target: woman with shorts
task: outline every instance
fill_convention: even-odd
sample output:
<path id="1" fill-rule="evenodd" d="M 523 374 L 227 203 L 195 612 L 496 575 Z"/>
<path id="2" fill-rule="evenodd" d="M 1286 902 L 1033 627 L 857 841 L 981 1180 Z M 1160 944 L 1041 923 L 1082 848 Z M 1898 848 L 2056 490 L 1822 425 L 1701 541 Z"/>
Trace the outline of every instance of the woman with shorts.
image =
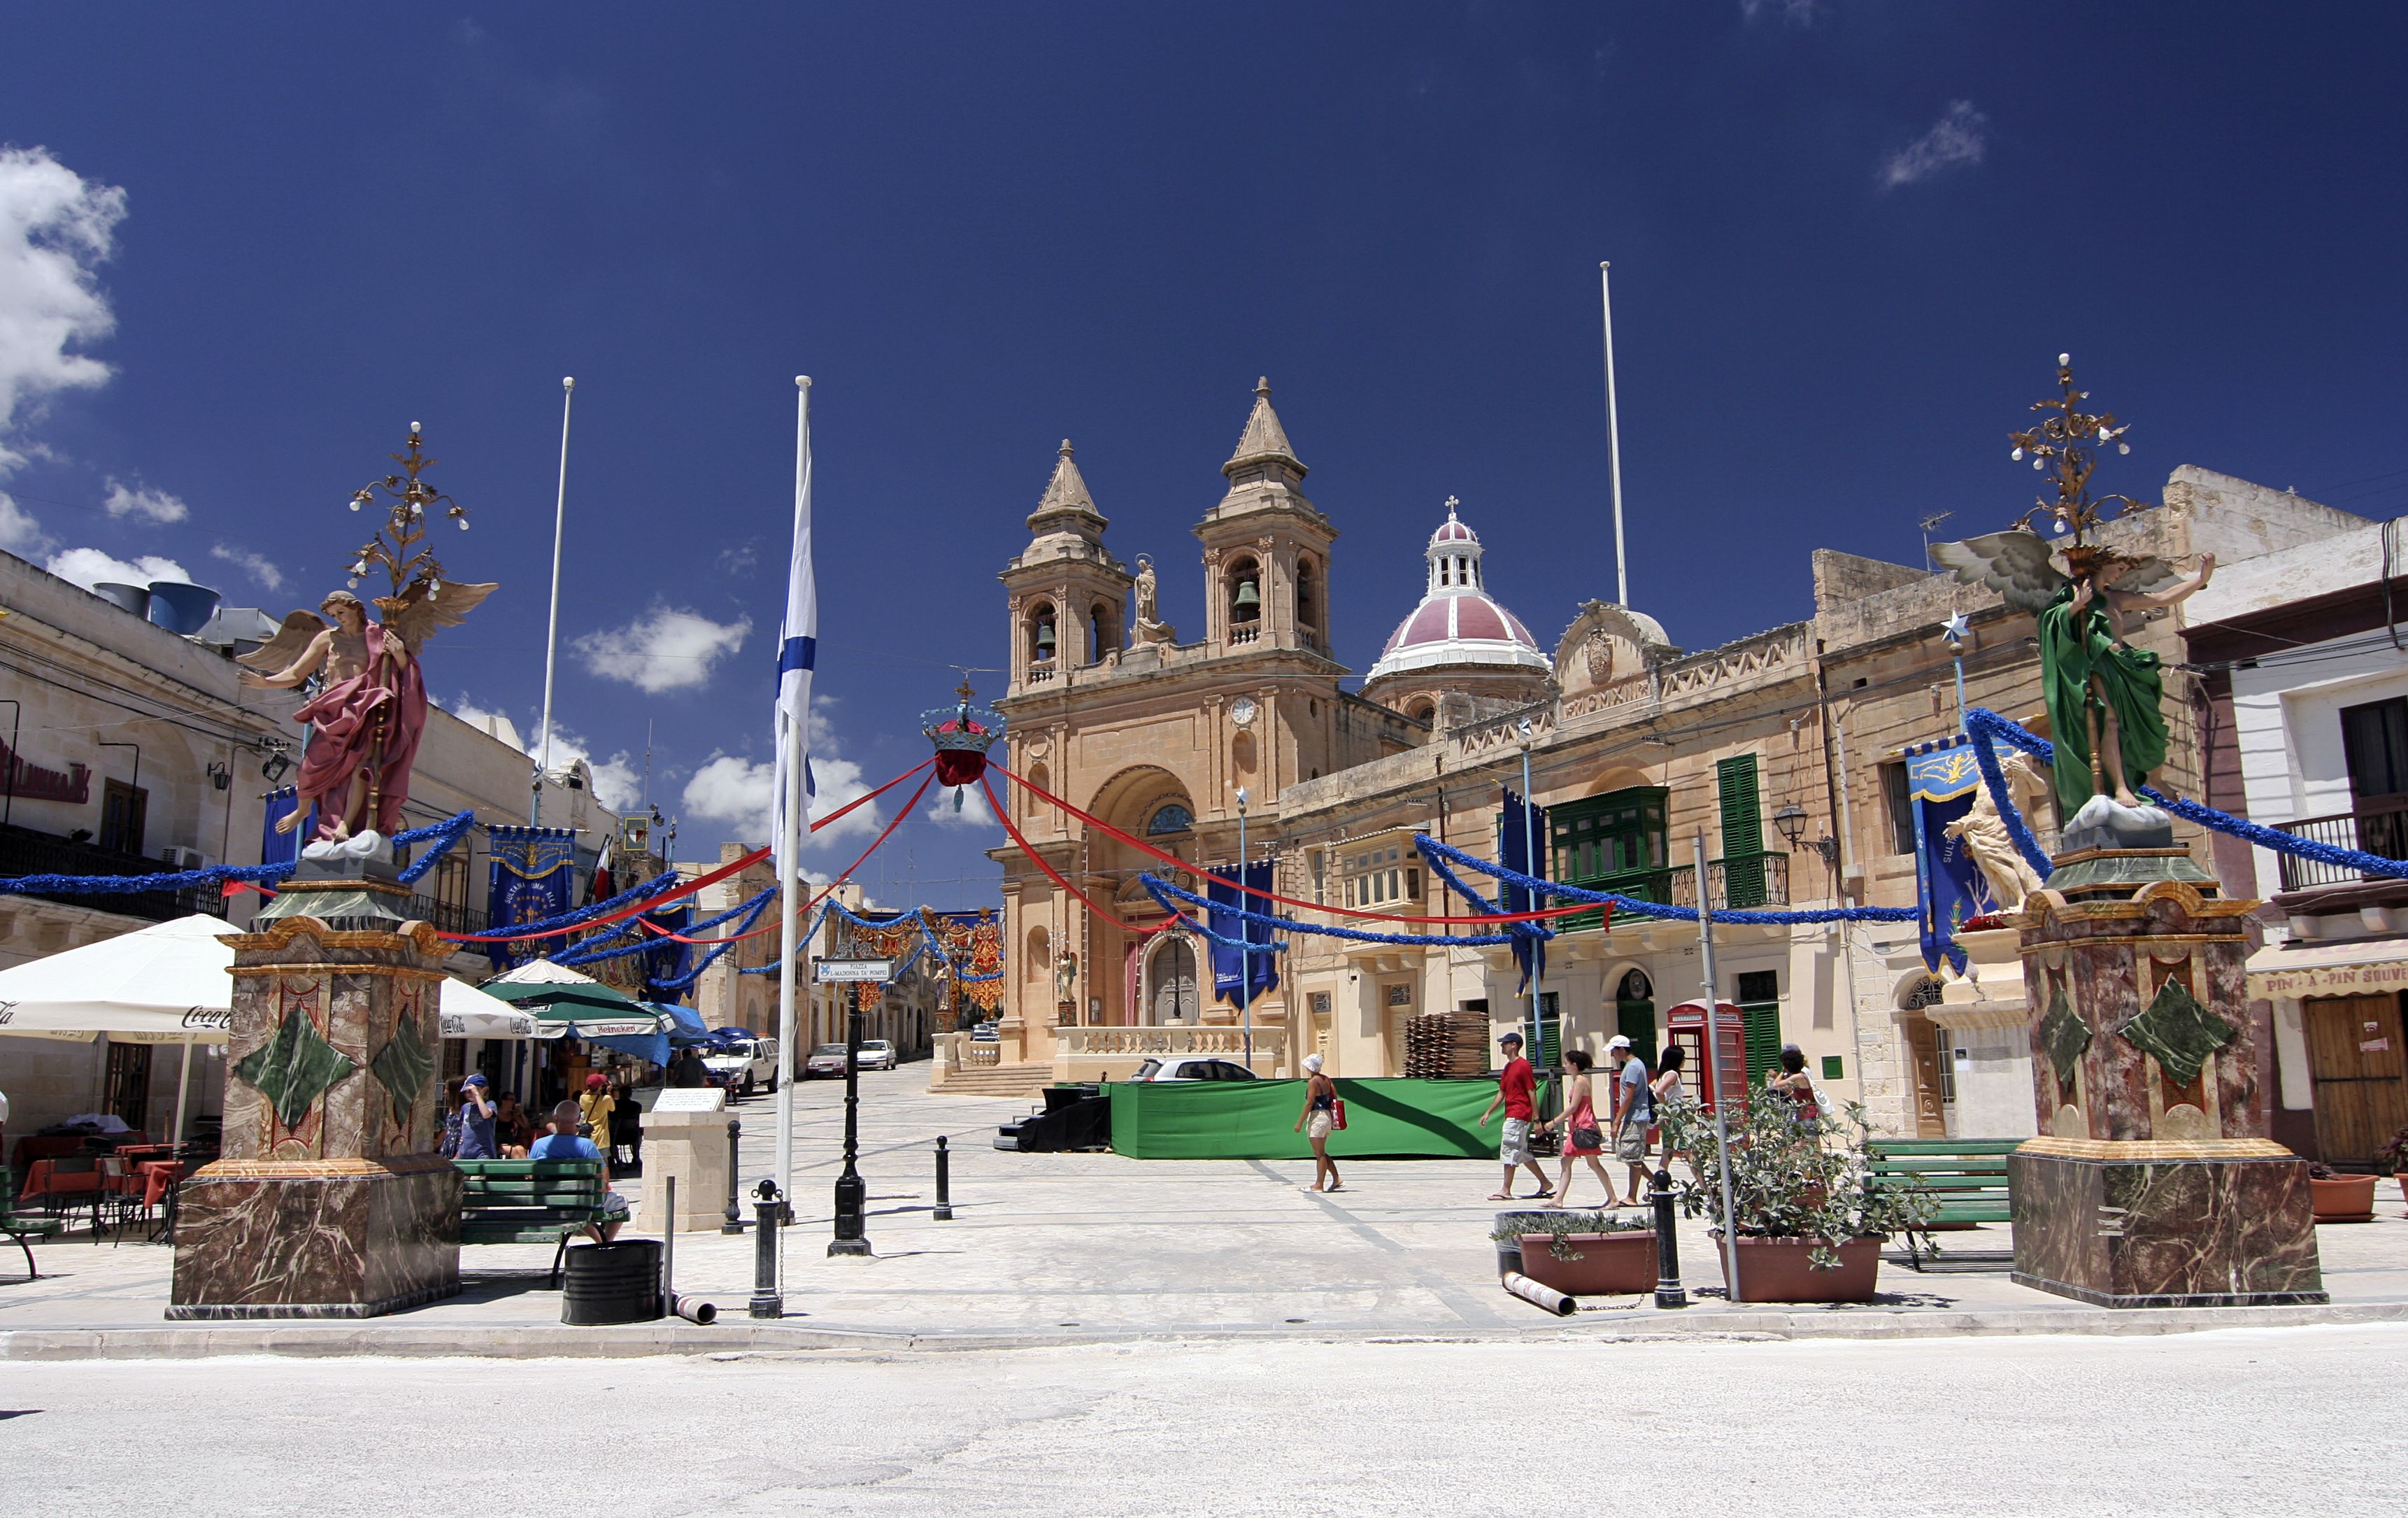
<path id="1" fill-rule="evenodd" d="M 1342 1189 L 1337 1167 L 1326 1153 L 1327 1140 L 1334 1128 L 1337 1095 L 1334 1081 L 1323 1073 L 1324 1057 L 1316 1053 L 1307 1056 L 1303 1062 L 1308 1077 L 1305 1103 L 1293 1131 L 1305 1132 L 1313 1151 L 1316 1166 L 1313 1192 L 1336 1192 Z"/>

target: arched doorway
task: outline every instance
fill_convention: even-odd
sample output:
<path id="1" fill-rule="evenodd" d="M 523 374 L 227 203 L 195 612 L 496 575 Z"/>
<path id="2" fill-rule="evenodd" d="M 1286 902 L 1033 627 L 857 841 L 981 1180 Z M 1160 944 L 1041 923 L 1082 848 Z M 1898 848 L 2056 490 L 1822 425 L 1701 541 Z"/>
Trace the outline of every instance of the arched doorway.
<path id="1" fill-rule="evenodd" d="M 1193 944 L 1183 936 L 1170 935 L 1151 951 L 1146 961 L 1143 992 L 1145 1013 L 1143 1020 L 1147 1025 L 1193 1024 L 1201 1020 L 1198 989 L 1198 959 Z"/>

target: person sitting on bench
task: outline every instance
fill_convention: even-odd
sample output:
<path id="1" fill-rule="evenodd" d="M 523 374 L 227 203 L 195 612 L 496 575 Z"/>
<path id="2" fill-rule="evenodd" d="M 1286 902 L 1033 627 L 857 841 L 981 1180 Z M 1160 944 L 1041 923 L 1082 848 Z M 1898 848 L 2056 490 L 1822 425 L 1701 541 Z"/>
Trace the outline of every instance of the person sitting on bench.
<path id="1" fill-rule="evenodd" d="M 549 1131 L 536 1140 L 527 1153 L 529 1160 L 601 1159 L 601 1153 L 593 1141 L 578 1135 L 582 1119 L 577 1103 L 566 1099 L 555 1106 L 549 1118 Z M 624 1196 L 613 1190 L 605 1192 L 602 1219 L 584 1227 L 583 1232 L 596 1242 L 610 1242 L 629 1218 L 631 1210 Z"/>

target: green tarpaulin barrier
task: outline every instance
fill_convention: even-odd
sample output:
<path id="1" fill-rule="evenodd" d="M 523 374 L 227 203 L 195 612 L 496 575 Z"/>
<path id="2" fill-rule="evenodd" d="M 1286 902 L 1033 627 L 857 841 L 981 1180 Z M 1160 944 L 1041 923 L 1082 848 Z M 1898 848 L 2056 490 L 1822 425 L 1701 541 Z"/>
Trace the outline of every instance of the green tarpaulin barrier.
<path id="1" fill-rule="evenodd" d="M 1311 1158 L 1311 1145 L 1294 1126 L 1306 1096 L 1304 1081 L 1269 1080 L 1246 1081 L 1111 1082 L 1106 1088 L 1111 1103 L 1111 1147 L 1121 1154 L 1141 1158 Z M 1493 1081 L 1441 1081 L 1382 1078 L 1337 1081 L 1338 1093 L 1346 1105 L 1349 1127 L 1332 1135 L 1327 1147 L 1332 1157 L 1494 1157 L 1501 1132 L 1501 1115 L 1482 1127 L 1476 1120 L 1497 1090 Z"/>

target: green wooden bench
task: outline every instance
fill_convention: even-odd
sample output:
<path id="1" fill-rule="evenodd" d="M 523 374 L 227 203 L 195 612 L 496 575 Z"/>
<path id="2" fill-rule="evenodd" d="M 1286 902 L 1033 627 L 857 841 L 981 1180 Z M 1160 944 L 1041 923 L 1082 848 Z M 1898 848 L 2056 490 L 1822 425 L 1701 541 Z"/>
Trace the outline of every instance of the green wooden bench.
<path id="1" fill-rule="evenodd" d="M 1915 1187 L 1931 1195 L 1938 1205 L 1930 1223 L 1936 1227 L 1969 1227 L 1978 1224 L 2012 1222 L 2007 1157 L 2025 1140 L 2013 1138 L 1899 1139 L 1877 1138 L 1868 1141 L 1869 1186 L 1889 1188 Z M 1920 1271 L 1920 1255 L 1910 1241 L 1910 1265 Z"/>
<path id="2" fill-rule="evenodd" d="M 559 1285 L 563 1258 L 569 1240 L 581 1229 L 605 1221 L 606 1188 L 600 1160 L 566 1159 L 563 1160 L 454 1160 L 464 1178 L 460 1236 L 461 1244 L 555 1242 L 557 1247 L 548 1279 L 552 1287 Z"/>
<path id="3" fill-rule="evenodd" d="M 28 1270 L 28 1282 L 41 1279 L 28 1240 L 34 1238 L 49 1239 L 64 1233 L 68 1225 L 64 1221 L 54 1217 L 35 1217 L 17 1212 L 14 1206 L 16 1185 L 12 1169 L 0 1166 L 0 1233 L 5 1233 L 14 1240 L 24 1253 Z"/>

